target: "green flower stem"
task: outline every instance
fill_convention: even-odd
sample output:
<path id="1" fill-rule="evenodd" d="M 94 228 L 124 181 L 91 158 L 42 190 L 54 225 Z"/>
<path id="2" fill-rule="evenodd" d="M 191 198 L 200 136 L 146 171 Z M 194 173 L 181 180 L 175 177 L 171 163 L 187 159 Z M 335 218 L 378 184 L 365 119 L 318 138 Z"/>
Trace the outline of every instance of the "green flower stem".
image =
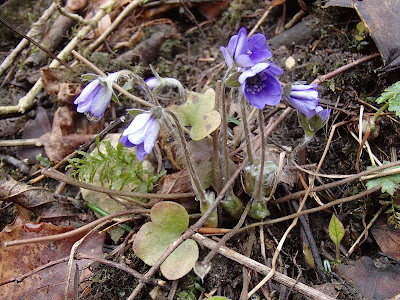
<path id="1" fill-rule="evenodd" d="M 174 121 L 176 125 L 177 130 L 179 139 L 182 147 L 184 151 L 184 155 L 189 172 L 194 191 L 199 199 L 201 201 L 205 202 L 206 198 L 205 191 L 201 184 L 199 179 L 194 169 L 192 160 L 189 154 L 188 147 L 184 134 L 183 130 L 178 118 L 177 117 L 174 113 L 166 109 L 166 113 L 170 116 L 171 116 Z M 175 131 L 172 132 L 176 133 Z"/>
<path id="2" fill-rule="evenodd" d="M 88 207 L 96 213 L 103 217 L 106 216 L 110 215 L 110 214 L 99 207 L 91 203 L 87 202 Z M 133 231 L 131 230 L 133 229 L 129 226 L 125 224 L 119 224 L 117 225 L 126 231 L 129 232 Z"/>
<path id="3" fill-rule="evenodd" d="M 249 158 L 249 164 L 253 166 L 254 162 L 251 145 L 250 137 L 250 133 L 248 124 L 247 119 L 247 113 L 245 105 L 245 99 L 243 94 L 241 94 L 241 96 L 240 103 L 243 127 L 243 131 L 244 133 L 247 150 L 248 160 Z"/>
<path id="4" fill-rule="evenodd" d="M 388 101 L 387 103 L 386 103 L 375 113 L 373 117 L 375 121 L 379 116 L 390 104 Z"/>

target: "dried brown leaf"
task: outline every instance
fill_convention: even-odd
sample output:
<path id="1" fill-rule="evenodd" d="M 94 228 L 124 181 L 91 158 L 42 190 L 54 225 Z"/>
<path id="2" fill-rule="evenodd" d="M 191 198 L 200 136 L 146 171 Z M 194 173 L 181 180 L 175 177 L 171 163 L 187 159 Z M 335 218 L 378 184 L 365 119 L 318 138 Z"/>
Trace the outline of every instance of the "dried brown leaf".
<path id="1" fill-rule="evenodd" d="M 386 221 L 381 218 L 372 226 L 371 231 L 374 238 L 382 252 L 390 256 L 400 260 L 400 230 L 397 230 L 390 227 L 389 226 Z"/>
<path id="2" fill-rule="evenodd" d="M 28 223 L 23 225 L 7 226 L 0 234 L 0 281 L 2 281 L 22 275 L 50 262 L 65 257 L 69 256 L 72 245 L 84 235 L 80 235 L 58 241 L 37 243 L 25 245 L 4 248 L 4 242 L 16 240 L 63 233 L 75 229 L 72 227 L 65 227 L 52 225 L 51 223 L 40 223 L 38 224 Z M 64 299 L 64 291 L 67 278 L 67 261 L 42 270 L 26 278 L 21 282 L 14 281 L 4 285 L 0 286 L 0 299 L 36 299 L 46 300 L 49 299 Z M 78 254 L 85 254 L 93 256 L 101 256 L 105 235 L 96 232 L 87 237 L 78 249 Z M 73 298 L 73 282 L 76 263 L 80 270 L 87 267 L 91 261 L 88 260 L 77 260 L 74 263 L 68 296 Z M 89 275 L 87 270 L 81 274 L 81 280 Z"/>
<path id="3" fill-rule="evenodd" d="M 364 297 L 377 300 L 390 298 L 400 293 L 400 267 L 387 263 L 383 263 L 378 260 L 373 261 L 371 258 L 364 256 L 348 265 L 340 264 L 338 268 L 340 274 L 352 280 L 356 288 L 362 293 Z"/>

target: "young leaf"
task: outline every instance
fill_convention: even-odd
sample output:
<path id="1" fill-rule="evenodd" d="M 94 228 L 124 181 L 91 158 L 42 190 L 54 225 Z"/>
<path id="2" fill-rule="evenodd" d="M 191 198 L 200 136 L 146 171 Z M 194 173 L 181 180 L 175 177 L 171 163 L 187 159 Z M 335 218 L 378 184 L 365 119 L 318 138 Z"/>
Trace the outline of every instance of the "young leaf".
<path id="1" fill-rule="evenodd" d="M 367 188 L 370 189 L 376 186 L 381 185 L 382 185 L 381 192 L 384 193 L 386 192 L 393 196 L 397 187 L 400 182 L 400 173 L 396 174 L 390 175 L 384 177 L 376 178 L 368 180 L 366 184 Z M 399 167 L 395 167 L 386 169 L 384 170 L 389 170 L 398 168 Z"/>
<path id="2" fill-rule="evenodd" d="M 133 250 L 137 256 L 150 266 L 154 265 L 160 256 L 164 253 L 168 246 L 175 242 L 188 227 L 189 223 L 189 217 L 184 207 L 177 203 L 168 201 L 163 201 L 154 205 L 150 212 L 151 222 L 145 223 L 141 228 L 137 234 L 133 246 Z M 176 248 L 160 267 L 161 272 L 168 280 L 175 280 L 181 278 L 190 272 L 198 258 L 199 254 L 198 246 L 194 240 L 188 239 Z"/>
<path id="3" fill-rule="evenodd" d="M 376 99 L 377 104 L 378 103 L 384 103 L 382 102 L 389 103 L 389 105 L 388 110 L 391 111 L 395 112 L 398 117 L 400 117 L 400 81 L 397 82 L 386 89 L 385 90 L 380 97 Z"/>
<path id="4" fill-rule="evenodd" d="M 331 239 L 335 244 L 338 247 L 344 235 L 344 228 L 342 224 L 338 218 L 333 214 L 329 225 L 329 235 Z"/>
<path id="5" fill-rule="evenodd" d="M 220 114 L 214 109 L 215 101 L 215 91 L 211 88 L 206 90 L 203 94 L 194 92 L 190 92 L 188 96 L 186 104 L 171 108 L 178 113 L 179 120 L 183 126 L 191 126 L 190 135 L 191 138 L 196 141 L 204 138 L 217 129 L 221 122 Z"/>

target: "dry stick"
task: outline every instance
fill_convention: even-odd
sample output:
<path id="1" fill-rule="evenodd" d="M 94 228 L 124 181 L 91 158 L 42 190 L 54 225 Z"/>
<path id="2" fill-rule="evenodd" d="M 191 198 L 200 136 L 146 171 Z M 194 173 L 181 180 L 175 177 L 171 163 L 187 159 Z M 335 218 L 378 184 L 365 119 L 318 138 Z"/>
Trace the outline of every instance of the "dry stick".
<path id="1" fill-rule="evenodd" d="M 109 221 L 110 220 L 108 220 L 104 222 L 99 224 L 93 228 L 80 239 L 74 243 L 72 247 L 71 248 L 68 262 L 67 267 L 67 277 L 64 294 L 64 300 L 68 300 L 68 293 L 70 280 L 72 272 L 74 258 L 77 250 L 78 250 L 78 248 L 90 234 L 97 230 L 103 225 Z M 78 272 L 78 269 L 75 271 Z"/>
<path id="2" fill-rule="evenodd" d="M 381 188 L 381 185 L 375 187 L 355 195 L 343 198 L 330 202 L 327 204 L 313 208 L 301 211 L 297 213 L 278 218 L 261 222 L 254 223 L 246 226 L 240 229 L 238 233 L 249 229 L 249 228 L 258 226 L 275 224 L 295 218 L 304 215 L 314 213 L 320 211 L 325 210 L 333 206 L 337 205 L 356 200 L 371 194 L 377 191 Z"/>
<path id="3" fill-rule="evenodd" d="M 351 176 L 341 180 L 322 185 L 311 189 L 310 192 L 317 192 L 325 190 L 337 186 L 342 185 L 347 183 L 358 179 L 362 180 L 366 180 L 378 177 L 380 177 L 381 173 L 376 174 L 369 176 L 365 176 L 382 170 L 400 165 L 400 161 L 395 161 L 397 162 L 392 162 L 372 169 L 366 170 L 357 174 L 351 175 Z M 304 190 L 292 194 L 287 196 L 282 197 L 275 200 L 271 201 L 272 204 L 276 204 L 288 201 L 292 199 L 297 198 L 302 196 L 307 192 Z M 394 170 L 389 170 L 383 174 L 385 176 L 399 172 L 398 168 Z"/>
<path id="4" fill-rule="evenodd" d="M 330 297 L 319 291 L 315 289 L 297 281 L 281 273 L 276 272 L 273 277 L 274 280 L 288 287 L 292 288 L 303 295 L 310 298 L 320 300 L 333 300 L 334 298 Z M 237 262 L 242 265 L 262 274 L 266 274 L 272 269 L 243 255 L 238 253 L 227 247 L 223 246 L 218 250 L 218 253 L 232 260 Z M 197 233 L 192 236 L 192 237 L 196 242 L 208 248 L 213 249 L 217 244 L 216 242 Z"/>
<path id="5" fill-rule="evenodd" d="M 5 147 L 22 146 L 33 145 L 39 147 L 44 145 L 40 139 L 41 138 L 32 138 L 30 139 L 26 139 L 8 140 L 1 140 L 0 143 L 0 147 Z"/>
<path id="6" fill-rule="evenodd" d="M 276 261 L 286 239 L 292 228 L 296 226 L 298 220 L 297 216 L 292 222 L 285 232 L 280 241 L 274 254 L 272 261 L 272 269 L 264 279 L 248 294 L 248 299 L 269 280 L 273 275 L 276 269 Z M 337 127 L 341 126 L 343 122 L 332 126 L 330 135 L 323 153 L 318 165 L 316 169 L 316 173 L 318 173 L 323 163 L 334 135 L 334 133 Z M 299 206 L 298 212 L 301 212 L 306 201 L 310 193 L 310 191 L 315 181 L 316 177 L 317 176 L 313 176 L 310 183 L 308 188 Z"/>
<path id="7" fill-rule="evenodd" d="M 42 174 L 48 177 L 61 181 L 65 182 L 68 184 L 82 188 L 110 195 L 122 196 L 131 197 L 141 198 L 156 199 L 176 199 L 181 198 L 192 197 L 196 194 L 192 193 L 177 193 L 165 194 L 145 193 L 141 193 L 125 191 L 111 190 L 107 188 L 97 186 L 80 181 L 69 177 L 58 171 L 49 169 L 43 169 Z"/>
<path id="8" fill-rule="evenodd" d="M 151 284 L 160 286 L 168 289 L 168 287 L 164 281 L 155 279 L 146 279 L 142 274 L 127 266 L 125 264 L 113 262 L 103 258 L 90 256 L 82 253 L 83 254 L 79 253 L 76 255 L 76 259 L 86 259 L 101 263 L 102 264 L 110 266 L 114 268 L 119 269 L 136 278 L 142 281 L 146 281 Z M 64 258 L 62 259 L 66 261 L 70 258 L 68 257 Z"/>
<path id="9" fill-rule="evenodd" d="M 255 32 L 261 25 L 267 17 L 273 8 L 278 5 L 282 4 L 286 1 L 284 0 L 282 1 L 273 1 L 270 5 L 266 10 L 263 15 L 256 24 L 253 28 L 248 35 L 248 38 L 254 34 Z"/>
<path id="10" fill-rule="evenodd" d="M 359 59 L 353 62 L 343 66 L 327 74 L 320 76 L 315 80 L 311 83 L 315 84 L 319 84 L 329 79 L 358 65 L 378 57 L 381 55 L 379 53 L 375 53 Z"/>
<path id="11" fill-rule="evenodd" d="M 132 94 L 125 90 L 120 86 L 116 83 L 114 81 L 113 86 L 113 88 L 128 98 L 138 103 L 148 107 L 154 107 L 154 105 Z M 71 53 L 79 60 L 88 66 L 94 71 L 98 74 L 103 77 L 104 77 L 108 76 L 88 60 L 74 50 Z"/>
<path id="12" fill-rule="evenodd" d="M 354 250 L 358 245 L 361 240 L 371 227 L 382 212 L 384 208 L 385 207 L 381 207 L 380 209 L 375 215 L 369 223 L 364 230 L 357 239 L 349 250 L 345 257 L 347 258 L 351 255 Z"/>
<path id="13" fill-rule="evenodd" d="M 62 60 L 66 60 L 68 56 L 71 52 L 82 40 L 97 24 L 100 19 L 103 18 L 107 11 L 113 7 L 116 1 L 117 0 L 111 0 L 107 2 L 107 3 L 100 7 L 100 10 L 96 14 L 91 20 L 90 24 L 81 29 L 77 34 L 67 45 L 59 54 L 57 57 Z M 34 100 L 37 95 L 42 89 L 44 85 L 41 77 L 24 97 L 20 99 L 18 105 L 8 106 L 0 106 L 0 114 L 7 114 L 21 112 L 19 113 L 24 113 L 28 109 L 32 107 L 34 103 Z M 56 60 L 53 60 L 49 67 L 50 69 L 59 67 L 60 63 Z"/>
<path id="14" fill-rule="evenodd" d="M 65 257 L 50 262 L 44 265 L 38 267 L 22 275 L 16 276 L 17 277 L 7 279 L 0 282 L 0 286 L 13 282 L 19 283 L 26 279 L 27 278 L 45 269 L 61 263 L 66 262 L 68 261 L 69 257 Z"/>
<path id="15" fill-rule="evenodd" d="M 113 30 L 117 28 L 117 27 L 123 20 L 126 17 L 137 7 L 143 4 L 147 0 L 134 0 L 127 6 L 124 9 L 113 22 L 97 39 L 97 40 L 90 45 L 89 45 L 87 49 L 89 52 L 93 52 L 94 50 L 100 46 L 100 45 L 105 39 Z"/>
<path id="16" fill-rule="evenodd" d="M 201 265 L 206 266 L 210 263 L 213 258 L 218 251 L 220 247 L 224 245 L 226 241 L 228 241 L 239 229 L 243 224 L 246 218 L 251 206 L 251 202 L 249 201 L 244 210 L 238 222 L 232 230 L 231 230 L 221 238 L 215 248 L 213 248 L 210 252 L 204 259 L 201 263 Z"/>
<path id="17" fill-rule="evenodd" d="M 6 69 L 11 65 L 22 51 L 23 49 L 29 45 L 29 41 L 26 39 L 22 39 L 15 49 L 7 56 L 1 64 L 0 67 L 0 77 Z M 47 21 L 51 16 L 55 10 L 56 4 L 53 2 L 49 7 L 49 8 L 45 10 L 43 14 L 39 19 L 39 20 L 32 25 L 32 27 L 26 35 L 31 38 L 36 34 L 37 34 L 37 28 L 39 27 Z"/>
<path id="18" fill-rule="evenodd" d="M 10 24 L 2 18 L 0 16 L 0 22 L 8 28 L 16 33 L 33 44 L 48 55 L 49 56 L 60 63 L 61 64 L 72 71 L 71 67 L 68 65 L 54 54 L 49 50 L 33 39 L 23 33 L 15 28 Z"/>
<path id="19" fill-rule="evenodd" d="M 172 244 L 166 250 L 157 261 L 149 270 L 145 275 L 146 278 L 151 278 L 159 268 L 165 260 L 182 242 L 191 237 L 194 233 L 198 231 L 207 219 L 220 203 L 224 197 L 226 193 L 231 187 L 240 173 L 247 164 L 247 159 L 245 159 L 238 167 L 232 176 L 226 183 L 220 193 L 215 200 L 215 201 L 198 221 L 187 230 Z M 144 286 L 144 282 L 140 282 L 132 293 L 127 300 L 133 300 L 139 294 L 141 290 Z"/>
<path id="20" fill-rule="evenodd" d="M 146 214 L 150 213 L 150 209 L 134 209 L 132 210 L 122 211 L 105 216 L 94 221 L 90 223 L 76 229 L 63 233 L 55 235 L 45 236 L 33 238 L 12 241 L 4 243 L 4 247 L 7 247 L 27 244 L 34 243 L 52 241 L 60 240 L 64 239 L 83 233 L 104 222 L 105 221 L 110 220 L 116 217 L 132 214 Z"/>

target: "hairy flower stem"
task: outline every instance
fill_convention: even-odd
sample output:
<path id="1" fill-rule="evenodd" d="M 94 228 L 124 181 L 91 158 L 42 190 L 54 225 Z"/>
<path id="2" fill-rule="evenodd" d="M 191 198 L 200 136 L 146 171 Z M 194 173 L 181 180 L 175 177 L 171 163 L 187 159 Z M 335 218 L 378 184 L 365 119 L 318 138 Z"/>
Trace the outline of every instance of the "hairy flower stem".
<path id="1" fill-rule="evenodd" d="M 254 162 L 251 145 L 250 137 L 250 133 L 248 124 L 247 119 L 247 112 L 245 104 L 245 98 L 243 94 L 241 94 L 240 105 L 241 111 L 241 115 L 243 126 L 243 131 L 244 133 L 247 150 L 248 160 L 249 158 L 249 164 L 253 166 Z"/>
<path id="2" fill-rule="evenodd" d="M 219 129 L 218 129 L 212 134 L 213 142 L 213 161 L 214 173 L 216 188 L 217 195 L 219 194 L 222 188 L 222 183 L 221 172 L 219 163 L 221 159 L 220 160 L 219 141 Z M 214 105 L 215 110 L 219 111 L 219 105 L 222 89 L 222 83 L 219 79 L 216 84 L 215 107 Z"/>
<path id="3" fill-rule="evenodd" d="M 223 91 L 221 94 L 222 120 L 222 126 L 221 128 L 223 144 L 222 143 L 223 159 L 223 182 L 225 183 L 228 178 L 230 177 L 229 166 L 228 144 L 228 137 L 227 116 L 227 103 L 226 99 L 225 94 Z M 221 91 L 225 90 L 224 89 L 224 84 L 222 84 L 222 88 Z"/>
<path id="4" fill-rule="evenodd" d="M 256 201 L 263 201 L 262 189 L 264 180 L 263 181 L 264 173 L 265 155 L 266 147 L 265 143 L 264 130 L 264 120 L 263 113 L 261 109 L 258 110 L 259 124 L 259 129 L 261 148 L 259 177 L 253 198 Z"/>
<path id="5" fill-rule="evenodd" d="M 174 121 L 175 122 L 178 134 L 177 134 L 183 149 L 184 155 L 189 172 L 194 191 L 199 199 L 200 201 L 204 202 L 206 201 L 206 197 L 204 188 L 202 186 L 193 166 L 193 163 L 188 150 L 188 146 L 185 138 L 183 130 L 178 118 L 177 117 L 173 112 L 166 110 L 166 112 L 170 116 L 171 116 Z M 173 132 L 176 134 L 175 130 Z"/>

